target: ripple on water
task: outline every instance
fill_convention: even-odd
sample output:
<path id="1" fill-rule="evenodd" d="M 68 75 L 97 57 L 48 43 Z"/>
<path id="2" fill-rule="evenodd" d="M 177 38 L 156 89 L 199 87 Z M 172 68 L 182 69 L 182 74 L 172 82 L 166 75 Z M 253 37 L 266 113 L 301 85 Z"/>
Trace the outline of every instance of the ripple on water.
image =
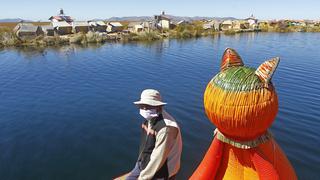
<path id="1" fill-rule="evenodd" d="M 221 55 L 227 46 L 238 50 L 247 66 L 258 67 L 264 60 L 277 56 L 281 56 L 281 62 L 273 78 L 279 97 L 279 113 L 271 129 L 277 141 L 286 153 L 301 179 L 308 179 L 319 176 L 320 168 L 314 164 L 319 164 L 319 144 L 320 88 L 319 73 L 320 66 L 319 35 L 306 33 L 283 34 L 273 33 L 251 33 L 233 36 L 217 36 L 213 38 L 202 38 L 183 41 L 161 41 L 149 44 L 132 43 L 126 44 L 114 43 L 96 47 L 67 46 L 42 50 L 11 49 L 0 51 L 0 118 L 0 147 L 3 151 L 0 155 L 1 168 L 0 173 L 3 179 L 74 179 L 109 179 L 131 169 L 137 157 L 141 118 L 136 107 L 131 103 L 139 98 L 141 91 L 146 88 L 159 89 L 168 105 L 167 110 L 178 120 L 182 130 L 184 145 L 182 160 L 182 168 L 178 178 L 187 179 L 200 161 L 211 142 L 214 126 L 206 117 L 203 107 L 203 93 L 208 82 L 219 70 Z"/>

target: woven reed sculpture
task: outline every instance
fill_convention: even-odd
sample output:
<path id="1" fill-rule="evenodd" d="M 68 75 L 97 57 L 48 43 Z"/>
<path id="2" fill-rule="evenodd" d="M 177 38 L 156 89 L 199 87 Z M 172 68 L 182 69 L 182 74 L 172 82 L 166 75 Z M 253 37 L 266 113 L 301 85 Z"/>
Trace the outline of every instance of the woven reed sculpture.
<path id="1" fill-rule="evenodd" d="M 204 94 L 204 105 L 207 116 L 216 127 L 214 139 L 205 156 L 196 170 L 190 178 L 192 180 L 210 180 L 215 179 L 240 180 L 247 179 L 276 180 L 278 179 L 293 180 L 297 179 L 296 175 L 293 168 L 284 153 L 268 131 L 268 130 L 275 118 L 278 111 L 278 98 L 274 87 L 271 82 L 272 75 L 276 69 L 279 62 L 279 58 L 274 58 L 263 63 L 256 69 L 245 66 L 241 58 L 235 50 L 227 48 L 223 54 L 220 71 L 208 84 Z"/>

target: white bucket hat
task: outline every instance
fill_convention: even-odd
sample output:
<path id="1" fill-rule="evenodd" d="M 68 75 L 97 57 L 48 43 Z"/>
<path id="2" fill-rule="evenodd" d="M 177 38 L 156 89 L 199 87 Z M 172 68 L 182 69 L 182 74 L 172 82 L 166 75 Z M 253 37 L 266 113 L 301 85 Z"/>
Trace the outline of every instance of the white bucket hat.
<path id="1" fill-rule="evenodd" d="M 134 104 L 138 105 L 140 104 L 144 104 L 152 106 L 161 106 L 166 104 L 168 103 L 163 102 L 159 91 L 152 89 L 146 89 L 141 93 L 141 97 L 139 101 L 134 102 Z"/>

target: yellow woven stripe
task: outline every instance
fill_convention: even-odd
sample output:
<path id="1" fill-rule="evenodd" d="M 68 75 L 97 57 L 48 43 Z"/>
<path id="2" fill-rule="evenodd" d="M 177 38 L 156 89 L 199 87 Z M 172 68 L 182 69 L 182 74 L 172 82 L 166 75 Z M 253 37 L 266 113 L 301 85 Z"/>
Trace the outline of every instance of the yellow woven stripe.
<path id="1" fill-rule="evenodd" d="M 221 180 L 219 179 L 228 180 L 238 180 L 253 179 L 258 180 L 259 178 L 257 173 L 251 160 L 249 151 L 242 149 L 238 149 L 233 147 L 233 146 L 227 144 L 224 146 L 224 150 L 222 159 L 220 167 L 216 177 L 216 179 Z"/>

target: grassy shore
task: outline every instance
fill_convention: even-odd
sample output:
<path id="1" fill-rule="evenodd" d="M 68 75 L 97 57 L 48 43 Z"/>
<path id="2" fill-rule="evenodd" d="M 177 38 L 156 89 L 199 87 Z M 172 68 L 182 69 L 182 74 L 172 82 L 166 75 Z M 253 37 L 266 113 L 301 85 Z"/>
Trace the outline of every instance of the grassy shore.
<path id="1" fill-rule="evenodd" d="M 199 21 L 195 21 L 189 24 L 178 25 L 174 29 L 168 30 L 157 30 L 148 32 L 130 33 L 122 33 L 106 34 L 102 35 L 98 33 L 90 32 L 86 34 L 81 33 L 68 35 L 64 36 L 39 36 L 33 39 L 28 40 L 24 40 L 19 38 L 14 34 L 12 30 L 18 23 L 0 23 L 0 47 L 21 46 L 55 46 L 71 44 L 87 44 L 94 43 L 98 44 L 103 43 L 109 41 L 121 41 L 125 42 L 136 41 L 145 41 L 147 42 L 154 41 L 166 38 L 178 39 L 195 38 L 205 36 L 214 36 L 218 34 L 233 35 L 237 33 L 248 32 L 245 30 L 241 31 L 241 30 L 214 31 L 212 28 L 207 30 L 203 29 L 203 23 Z M 278 32 L 282 33 L 287 32 L 320 32 L 320 27 L 318 26 L 311 27 L 297 26 L 289 26 L 281 24 L 278 24 L 274 26 L 265 25 L 267 26 L 261 26 L 260 30 L 264 32 Z M 48 25 L 48 22 L 34 22 L 33 25 Z M 128 22 L 123 23 L 127 26 Z"/>

